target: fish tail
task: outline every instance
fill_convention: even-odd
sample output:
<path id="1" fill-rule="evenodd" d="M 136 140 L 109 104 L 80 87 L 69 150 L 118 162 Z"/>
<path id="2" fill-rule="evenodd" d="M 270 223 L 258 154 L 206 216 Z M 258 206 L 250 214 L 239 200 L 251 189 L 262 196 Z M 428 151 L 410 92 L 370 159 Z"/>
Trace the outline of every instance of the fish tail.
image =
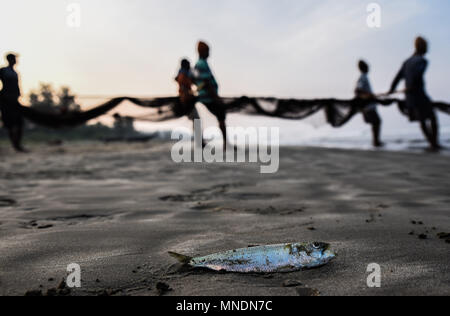
<path id="1" fill-rule="evenodd" d="M 180 263 L 185 264 L 189 264 L 191 262 L 192 258 L 192 257 L 187 256 L 173 252 L 168 252 L 169 255 L 174 258 L 178 260 Z"/>

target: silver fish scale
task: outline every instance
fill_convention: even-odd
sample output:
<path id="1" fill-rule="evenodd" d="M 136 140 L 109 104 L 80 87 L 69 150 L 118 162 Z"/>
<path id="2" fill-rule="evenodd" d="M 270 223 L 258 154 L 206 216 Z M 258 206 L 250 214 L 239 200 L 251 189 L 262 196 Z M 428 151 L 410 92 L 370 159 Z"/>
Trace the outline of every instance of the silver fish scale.
<path id="1" fill-rule="evenodd" d="M 200 268 L 206 268 L 218 271 L 239 272 L 261 272 L 265 273 L 285 271 L 293 271 L 315 266 L 314 259 L 308 255 L 305 249 L 306 244 L 283 244 L 277 245 L 239 249 L 192 259 L 189 265 Z M 297 249 L 302 250 L 297 252 Z"/>

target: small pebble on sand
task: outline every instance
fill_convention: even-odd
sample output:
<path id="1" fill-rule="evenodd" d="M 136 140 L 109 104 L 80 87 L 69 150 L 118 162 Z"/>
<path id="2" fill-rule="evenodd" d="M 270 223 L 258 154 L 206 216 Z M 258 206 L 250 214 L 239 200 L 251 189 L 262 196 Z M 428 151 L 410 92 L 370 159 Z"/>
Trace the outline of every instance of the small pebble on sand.
<path id="1" fill-rule="evenodd" d="M 296 291 L 299 296 L 304 296 L 308 297 L 320 296 L 320 292 L 318 290 L 309 288 L 296 288 Z"/>
<path id="2" fill-rule="evenodd" d="M 172 291 L 172 290 L 169 285 L 163 282 L 159 282 L 156 284 L 156 288 L 157 290 L 159 295 L 161 296 L 168 292 Z"/>
<path id="3" fill-rule="evenodd" d="M 287 280 L 283 282 L 283 287 L 299 287 L 304 285 L 300 282 L 295 280 Z"/>
<path id="4" fill-rule="evenodd" d="M 419 239 L 424 240 L 428 239 L 428 236 L 425 234 L 421 234 L 417 237 L 419 237 Z"/>
<path id="5" fill-rule="evenodd" d="M 442 233 L 437 234 L 437 237 L 441 239 L 449 239 L 450 237 L 450 233 L 446 233 L 442 232 Z"/>

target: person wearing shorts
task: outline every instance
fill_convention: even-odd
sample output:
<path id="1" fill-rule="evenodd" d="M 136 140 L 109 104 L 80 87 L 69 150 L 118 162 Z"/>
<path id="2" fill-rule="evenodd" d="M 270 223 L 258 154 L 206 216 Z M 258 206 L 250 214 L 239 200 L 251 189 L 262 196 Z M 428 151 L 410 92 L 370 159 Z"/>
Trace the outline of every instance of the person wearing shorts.
<path id="1" fill-rule="evenodd" d="M 374 147 L 382 147 L 383 145 L 380 139 L 382 121 L 378 113 L 376 103 L 370 103 L 362 109 L 363 116 L 366 123 L 372 125 L 373 143 Z M 368 80 L 369 66 L 366 62 L 361 60 L 358 65 L 359 70 L 361 71 L 361 75 L 357 83 L 355 91 L 356 97 L 359 98 L 365 99 L 374 97 L 369 79 Z"/>
<path id="2" fill-rule="evenodd" d="M 211 70 L 207 61 L 210 55 L 210 48 L 205 42 L 198 42 L 198 49 L 199 59 L 195 66 L 195 84 L 197 87 L 198 96 L 197 97 L 198 102 L 204 104 L 211 113 L 216 117 L 219 122 L 219 126 L 222 132 L 224 147 L 226 149 L 227 143 L 226 114 L 226 109 L 225 105 L 218 95 L 219 86 Z"/>
<path id="3" fill-rule="evenodd" d="M 430 99 L 425 90 L 425 83 L 424 76 L 428 66 L 428 62 L 424 57 L 428 51 L 428 43 L 423 37 L 417 37 L 415 43 L 415 54 L 406 61 L 405 61 L 393 82 L 390 89 L 389 94 L 394 94 L 400 81 L 405 80 L 406 88 L 405 92 L 406 96 L 406 108 L 411 122 L 419 121 L 423 132 L 433 151 L 441 149 L 439 141 L 439 127 L 438 120 Z"/>

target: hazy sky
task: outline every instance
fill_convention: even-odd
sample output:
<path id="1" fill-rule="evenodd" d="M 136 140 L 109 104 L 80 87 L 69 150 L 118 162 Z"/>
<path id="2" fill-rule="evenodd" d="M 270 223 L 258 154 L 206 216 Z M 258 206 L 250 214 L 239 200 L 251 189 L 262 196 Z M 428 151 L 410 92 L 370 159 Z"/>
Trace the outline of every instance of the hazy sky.
<path id="1" fill-rule="evenodd" d="M 74 1 L 52 0 L 17 0 L 2 2 L 0 25 L 0 54 L 15 50 L 21 55 L 19 68 L 24 92 L 37 87 L 40 81 L 59 85 L 69 85 L 77 94 L 138 95 L 171 95 L 177 91 L 173 79 L 181 57 L 196 58 L 195 48 L 197 40 L 204 39 L 212 45 L 211 65 L 219 81 L 222 95 L 272 95 L 290 97 L 351 96 L 358 74 L 355 63 L 363 56 L 373 66 L 371 76 L 375 90 L 382 92 L 387 90 L 402 61 L 412 53 L 412 43 L 416 35 L 423 34 L 431 41 L 430 64 L 427 80 L 430 93 L 434 98 L 450 101 L 448 84 L 450 65 L 450 2 L 446 0 L 394 0 L 378 1 L 382 9 L 382 26 L 378 29 L 370 29 L 366 23 L 367 15 L 366 6 L 373 1 L 343 0 L 133 0 L 86 0 Z M 67 5 L 74 2 L 81 4 L 81 26 L 73 29 L 67 26 Z"/>

